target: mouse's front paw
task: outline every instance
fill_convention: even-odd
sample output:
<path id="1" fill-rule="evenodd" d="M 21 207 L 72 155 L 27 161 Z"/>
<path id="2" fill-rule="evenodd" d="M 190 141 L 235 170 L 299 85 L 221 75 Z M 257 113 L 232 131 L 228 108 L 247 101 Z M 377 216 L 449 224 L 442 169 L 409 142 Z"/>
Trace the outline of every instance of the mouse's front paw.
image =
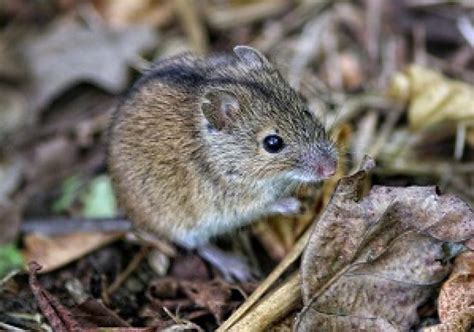
<path id="1" fill-rule="evenodd" d="M 302 212 L 302 204 L 297 198 L 291 197 L 287 197 L 289 198 L 284 198 L 277 201 L 271 206 L 270 207 L 269 211 L 270 213 L 287 215 L 297 214 Z"/>

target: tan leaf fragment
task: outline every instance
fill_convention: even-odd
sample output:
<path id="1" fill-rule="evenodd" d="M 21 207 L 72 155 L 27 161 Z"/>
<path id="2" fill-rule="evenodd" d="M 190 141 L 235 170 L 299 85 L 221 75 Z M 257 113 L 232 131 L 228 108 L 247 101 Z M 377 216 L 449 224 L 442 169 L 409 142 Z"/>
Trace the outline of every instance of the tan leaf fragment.
<path id="1" fill-rule="evenodd" d="M 344 331 L 349 330 L 406 331 L 418 321 L 417 308 L 427 300 L 435 288 L 450 272 L 449 257 L 450 242 L 462 242 L 474 236 L 474 211 L 462 200 L 452 195 L 439 195 L 434 187 L 392 187 L 376 186 L 363 198 L 359 193 L 359 189 L 367 173 L 368 166 L 355 174 L 341 179 L 327 208 L 315 225 L 303 257 L 301 272 L 304 308 L 299 315 L 296 325 L 297 331 Z"/>
<path id="2" fill-rule="evenodd" d="M 392 78 L 388 92 L 390 96 L 399 101 L 408 103 L 408 120 L 412 129 L 419 130 L 443 123 L 445 121 L 458 122 L 464 120 L 470 120 L 474 119 L 474 86 L 468 84 L 457 80 L 452 80 L 433 70 L 417 65 L 411 65 L 402 72 L 395 74 Z"/>
<path id="3" fill-rule="evenodd" d="M 439 317 L 442 323 L 428 328 L 423 331 L 467 331 L 474 326 L 474 251 L 468 251 L 459 255 L 455 260 L 453 270 L 448 280 L 443 285 L 438 300 L 438 307 Z"/>
<path id="4" fill-rule="evenodd" d="M 32 234 L 25 236 L 24 241 L 25 248 L 23 254 L 26 262 L 35 261 L 43 266 L 41 273 L 48 272 L 63 266 L 89 253 L 122 237 L 124 233 L 73 233 L 73 234 L 57 236 L 45 236 L 36 234 Z"/>

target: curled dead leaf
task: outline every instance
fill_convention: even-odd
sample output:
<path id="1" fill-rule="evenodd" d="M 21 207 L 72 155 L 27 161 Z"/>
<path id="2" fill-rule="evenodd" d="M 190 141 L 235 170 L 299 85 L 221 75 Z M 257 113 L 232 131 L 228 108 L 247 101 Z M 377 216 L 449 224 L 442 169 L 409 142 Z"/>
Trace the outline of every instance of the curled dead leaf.
<path id="1" fill-rule="evenodd" d="M 297 331 L 342 331 L 358 329 L 385 331 L 407 330 L 418 321 L 417 307 L 427 300 L 435 288 L 448 274 L 451 268 L 448 261 L 459 246 L 449 245 L 453 242 L 462 242 L 474 236 L 474 212 L 469 205 L 454 195 L 439 195 L 435 187 L 392 187 L 376 186 L 364 197 L 358 191 L 372 165 L 369 159 L 358 173 L 341 179 L 328 206 L 316 224 L 303 256 L 301 271 L 304 308 L 299 315 L 296 325 Z"/>
<path id="2" fill-rule="evenodd" d="M 409 104 L 408 117 L 411 128 L 418 130 L 434 126 L 445 121 L 449 121 L 458 122 L 462 120 L 470 120 L 474 119 L 474 86 L 468 84 L 460 81 L 452 80 L 433 70 L 417 65 L 411 65 L 402 72 L 398 73 L 393 76 L 389 87 L 388 94 L 395 99 L 401 102 Z"/>
<path id="3" fill-rule="evenodd" d="M 79 324 L 74 318 L 71 312 L 59 302 L 56 298 L 43 288 L 37 279 L 37 274 L 43 267 L 35 261 L 28 262 L 29 276 L 29 282 L 31 290 L 34 295 L 40 309 L 43 314 L 48 320 L 52 327 L 56 331 L 79 331 Z"/>
<path id="4" fill-rule="evenodd" d="M 425 329 L 424 331 L 467 331 L 474 326 L 474 251 L 468 251 L 459 255 L 455 260 L 453 270 L 448 280 L 443 285 L 438 300 L 438 307 L 439 317 L 442 323 L 438 325 Z"/>

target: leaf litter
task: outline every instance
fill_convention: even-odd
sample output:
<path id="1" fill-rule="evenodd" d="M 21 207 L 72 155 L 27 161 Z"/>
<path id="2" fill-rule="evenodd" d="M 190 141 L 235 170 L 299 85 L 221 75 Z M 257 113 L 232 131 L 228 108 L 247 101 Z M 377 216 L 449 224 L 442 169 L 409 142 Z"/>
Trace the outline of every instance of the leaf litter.
<path id="1" fill-rule="evenodd" d="M 93 224 L 94 220 L 84 220 L 84 196 L 74 189 L 64 198 L 60 185 L 72 176 L 79 176 L 81 190 L 105 176 L 105 130 L 118 97 L 149 62 L 180 50 L 227 50 L 236 44 L 251 44 L 266 54 L 299 86 L 312 110 L 338 131 L 344 130 L 346 137 L 337 136 L 341 144 L 341 177 L 368 152 L 378 163 L 369 178 L 379 185 L 370 190 L 370 180 L 361 180 L 361 193 L 355 203 L 348 199 L 340 212 L 363 203 L 366 209 L 377 195 L 392 202 L 375 199 L 373 216 L 368 216 L 365 222 L 355 223 L 357 208 L 319 244 L 335 242 L 335 247 L 318 248 L 328 261 L 315 271 L 317 278 L 301 302 L 299 275 L 294 270 L 310 225 L 315 221 L 330 199 L 337 179 L 325 183 L 323 190 L 302 190 L 309 205 L 304 217 L 272 218 L 270 226 L 261 223 L 250 239 L 258 262 L 270 276 L 260 284 L 257 300 L 266 295 L 251 312 L 250 330 L 278 330 L 278 321 L 289 331 L 295 312 L 315 313 L 328 324 L 354 324 L 415 329 L 439 323 L 427 329 L 462 331 L 472 325 L 469 303 L 471 285 L 468 272 L 458 275 L 455 268 L 438 297 L 438 289 L 451 270 L 451 259 L 462 246 L 458 241 L 462 227 L 423 227 L 423 221 L 437 217 L 420 208 L 403 215 L 409 195 L 431 199 L 412 198 L 409 204 L 437 206 L 448 199 L 431 187 L 404 187 L 437 183 L 444 192 L 452 192 L 469 203 L 474 202 L 473 177 L 472 84 L 474 80 L 474 63 L 472 53 L 472 5 L 465 1 L 450 4 L 409 0 L 401 2 L 372 1 L 327 3 L 302 1 L 268 4 L 263 1 L 204 1 L 198 5 L 164 0 L 117 1 L 6 1 L 7 6 L 0 9 L 0 17 L 6 19 L 5 33 L 0 33 L 0 99 L 1 181 L 0 230 L 7 244 L 6 257 L 18 263 L 19 248 L 28 249 L 29 242 L 44 244 L 34 257 L 44 265 L 40 279 L 45 290 L 61 301 L 81 326 L 147 326 L 141 330 L 168 329 L 214 330 L 245 299 L 239 289 L 250 295 L 256 285 L 229 285 L 221 282 L 218 275 L 191 253 L 164 249 L 161 243 L 143 259 L 143 250 L 151 243 L 138 243 L 127 235 L 109 243 L 105 230 L 99 227 L 89 240 L 81 233 L 60 235 L 76 221 Z M 50 329 L 43 320 L 22 275 L 8 276 L 0 282 L 0 328 Z M 117 215 L 109 190 L 102 180 L 90 191 L 90 215 Z M 402 89 L 418 87 L 415 94 L 403 95 L 400 106 L 385 96 L 391 75 L 403 75 Z M 84 292 L 92 302 L 77 302 L 67 285 L 77 278 L 84 286 Z M 349 303 L 365 303 L 358 310 L 366 310 L 355 321 Z M 30 233 L 35 229 L 53 229 L 55 236 Z M 380 185 L 397 185 L 398 194 L 385 192 Z M 401 315 L 390 321 L 389 304 Z M 270 310 L 256 310 L 277 297 Z M 381 302 L 379 289 L 382 285 L 387 294 Z M 419 218 L 419 222 L 395 222 Z M 474 249 L 473 238 L 465 246 Z M 344 322 L 339 313 L 348 312 Z M 101 312 L 96 322 L 92 314 Z M 19 227 L 28 234 L 18 234 Z M 150 254 L 160 252 L 157 259 Z M 95 248 L 85 244 L 95 242 Z"/>

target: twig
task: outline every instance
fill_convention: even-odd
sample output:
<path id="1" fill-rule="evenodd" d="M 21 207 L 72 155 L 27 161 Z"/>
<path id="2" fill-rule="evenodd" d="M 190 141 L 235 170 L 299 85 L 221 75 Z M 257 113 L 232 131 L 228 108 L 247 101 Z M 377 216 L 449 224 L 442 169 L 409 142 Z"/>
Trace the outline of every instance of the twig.
<path id="1" fill-rule="evenodd" d="M 403 113 L 404 109 L 401 107 L 396 108 L 396 109 L 389 113 L 388 118 L 384 124 L 378 135 L 378 138 L 375 143 L 369 151 L 368 154 L 374 158 L 376 158 L 385 144 L 389 138 L 394 129 L 396 124 L 400 118 Z"/>
<path id="2" fill-rule="evenodd" d="M 37 233 L 47 235 L 62 235 L 80 232 L 126 232 L 132 230 L 132 225 L 130 221 L 124 218 L 119 217 L 115 218 L 63 218 L 60 217 L 56 218 L 50 218 L 42 219 L 38 218 L 25 220 L 22 224 L 20 230 L 24 233 Z"/>
<path id="3" fill-rule="evenodd" d="M 298 29 L 310 19 L 315 17 L 327 7 L 334 2 L 327 0 L 321 0 L 319 1 L 303 1 L 294 9 L 287 14 L 276 23 L 273 24 L 280 24 L 276 30 L 274 26 L 270 25 L 268 29 L 272 29 L 274 33 L 264 33 L 269 30 L 264 30 L 263 34 L 254 40 L 251 44 L 253 45 L 263 52 L 267 52 L 274 47 L 287 35 Z"/>
<path id="4" fill-rule="evenodd" d="M 457 124 L 455 146 L 454 158 L 459 161 L 463 157 L 464 147 L 465 149 L 466 133 L 466 125 L 463 121 Z"/>
<path id="5" fill-rule="evenodd" d="M 306 246 L 312 227 L 309 227 L 287 255 L 280 263 L 248 298 L 219 328 L 217 331 L 228 331 L 230 328 L 235 329 L 232 325 L 238 326 L 242 326 L 239 320 L 250 310 L 275 283 L 293 262 L 299 257 Z M 286 294 L 281 300 L 288 304 L 293 304 L 292 300 Z M 245 316 L 242 320 L 245 326 L 248 319 Z M 254 316 L 255 309 L 250 315 Z M 299 291 L 299 284 L 298 286 L 298 293 Z M 268 313 L 264 316 L 266 317 Z M 275 314 L 277 314 L 276 310 Z"/>
<path id="6" fill-rule="evenodd" d="M 144 258 L 147 256 L 150 251 L 151 247 L 142 247 L 140 251 L 135 255 L 123 272 L 118 275 L 112 284 L 108 287 L 107 291 L 108 297 L 112 294 L 121 287 L 121 286 L 136 269 Z"/>
<path id="7" fill-rule="evenodd" d="M 181 23 L 186 33 L 193 48 L 197 53 L 204 54 L 208 53 L 209 47 L 208 35 L 204 25 L 201 19 L 201 16 L 198 12 L 197 1 L 191 0 L 175 0 L 176 9 L 177 13 L 181 21 Z"/>
<path id="8" fill-rule="evenodd" d="M 298 41 L 296 49 L 290 63 L 288 78 L 290 85 L 294 88 L 298 90 L 300 85 L 300 81 L 305 68 L 312 58 L 320 52 L 321 44 L 321 40 L 320 36 L 325 33 L 326 33 L 331 22 L 331 16 L 328 14 L 324 14 L 317 17 L 306 24 Z"/>
<path id="9" fill-rule="evenodd" d="M 301 295 L 300 276 L 299 271 L 296 271 L 271 294 L 254 307 L 252 311 L 229 329 L 227 330 L 235 332 L 246 331 L 250 332 L 255 331 L 266 331 L 274 323 L 285 317 L 292 311 L 296 309 L 301 302 Z M 217 331 L 224 331 L 220 329 Z"/>
<path id="10" fill-rule="evenodd" d="M 231 8 L 226 9 L 214 8 L 207 8 L 205 13 L 210 26 L 216 29 L 227 29 L 240 26 L 247 25 L 256 21 L 268 18 L 281 13 L 288 8 L 288 1 L 284 0 L 276 0 L 272 1 L 262 1 L 239 6 L 234 6 Z"/>
<path id="11" fill-rule="evenodd" d="M 379 44 L 380 34 L 381 16 L 382 6 L 384 2 L 379 0 L 366 0 L 367 8 L 367 20 L 366 33 L 367 51 L 370 63 L 371 69 L 374 73 L 377 67 L 380 54 L 380 46 Z"/>

